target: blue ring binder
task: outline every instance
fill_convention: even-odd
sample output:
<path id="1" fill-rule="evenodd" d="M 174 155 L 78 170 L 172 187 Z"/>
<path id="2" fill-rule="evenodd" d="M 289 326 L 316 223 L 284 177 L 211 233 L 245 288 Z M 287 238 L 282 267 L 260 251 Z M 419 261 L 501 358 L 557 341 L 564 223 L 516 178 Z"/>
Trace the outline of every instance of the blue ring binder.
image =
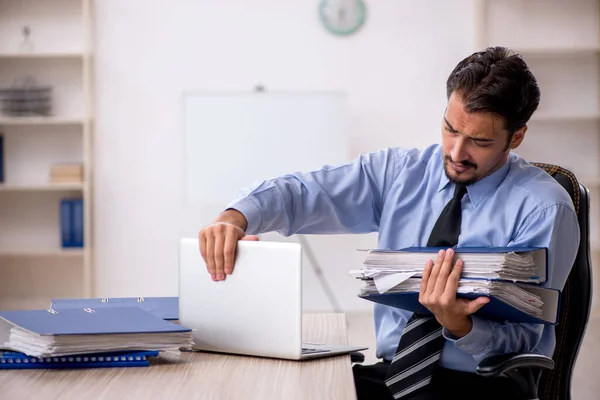
<path id="1" fill-rule="evenodd" d="M 140 367 L 146 367 L 150 366 L 149 358 L 154 357 L 158 357 L 159 351 L 145 351 L 143 352 L 117 352 L 83 355 L 79 355 L 56 357 L 31 357 L 19 352 L 8 352 L 0 353 L 0 369 L 70 369 L 93 368 Z"/>

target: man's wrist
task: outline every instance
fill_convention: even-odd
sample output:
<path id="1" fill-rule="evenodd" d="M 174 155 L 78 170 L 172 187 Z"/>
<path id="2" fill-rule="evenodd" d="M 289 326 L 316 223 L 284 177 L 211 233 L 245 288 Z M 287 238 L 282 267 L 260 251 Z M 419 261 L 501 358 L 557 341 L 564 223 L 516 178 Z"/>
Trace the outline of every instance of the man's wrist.
<path id="1" fill-rule="evenodd" d="M 445 327 L 449 333 L 453 336 L 457 338 L 461 338 L 467 335 L 471 330 L 473 326 L 473 323 L 469 315 L 465 317 L 465 318 L 455 322 L 456 323 L 449 324 Z"/>
<path id="2" fill-rule="evenodd" d="M 248 222 L 246 218 L 242 213 L 237 210 L 231 208 L 224 211 L 220 214 L 215 221 L 215 223 L 228 223 L 238 227 L 245 232 L 246 231 Z"/>

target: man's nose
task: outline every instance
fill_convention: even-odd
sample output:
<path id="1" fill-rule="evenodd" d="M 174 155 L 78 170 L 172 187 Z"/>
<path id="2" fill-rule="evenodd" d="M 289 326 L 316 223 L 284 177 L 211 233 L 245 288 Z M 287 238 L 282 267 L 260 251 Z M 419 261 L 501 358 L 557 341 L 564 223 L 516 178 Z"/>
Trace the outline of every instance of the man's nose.
<path id="1" fill-rule="evenodd" d="M 451 157 L 453 162 L 460 162 L 468 158 L 467 156 L 466 149 L 466 144 L 464 139 L 463 138 L 459 138 L 455 143 L 451 152 Z"/>

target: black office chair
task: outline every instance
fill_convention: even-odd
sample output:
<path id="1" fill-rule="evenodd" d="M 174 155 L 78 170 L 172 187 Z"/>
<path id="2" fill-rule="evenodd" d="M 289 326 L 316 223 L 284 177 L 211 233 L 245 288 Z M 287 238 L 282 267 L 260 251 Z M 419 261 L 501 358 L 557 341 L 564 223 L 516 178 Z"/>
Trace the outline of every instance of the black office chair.
<path id="1" fill-rule="evenodd" d="M 573 173 L 559 166 L 541 163 L 533 163 L 554 177 L 570 194 L 577 212 L 580 229 L 580 243 L 577 256 L 562 293 L 559 322 L 556 326 L 556 347 L 552 358 L 534 354 L 505 354 L 491 356 L 481 361 L 477 368 L 477 373 L 484 376 L 493 377 L 504 375 L 513 379 L 528 399 L 553 400 L 567 400 L 571 398 L 571 382 L 573 369 L 589 319 L 592 295 L 592 272 L 590 256 L 589 215 L 590 202 L 588 189 L 578 182 Z"/>

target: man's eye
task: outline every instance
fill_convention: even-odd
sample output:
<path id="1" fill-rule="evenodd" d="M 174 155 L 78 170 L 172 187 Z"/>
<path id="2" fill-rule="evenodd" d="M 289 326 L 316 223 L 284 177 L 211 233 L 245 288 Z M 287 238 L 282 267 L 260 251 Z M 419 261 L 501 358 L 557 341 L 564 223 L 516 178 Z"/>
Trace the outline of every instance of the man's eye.
<path id="1" fill-rule="evenodd" d="M 445 129 L 447 132 L 453 135 L 456 135 L 457 133 L 457 132 L 452 130 L 446 126 Z"/>

